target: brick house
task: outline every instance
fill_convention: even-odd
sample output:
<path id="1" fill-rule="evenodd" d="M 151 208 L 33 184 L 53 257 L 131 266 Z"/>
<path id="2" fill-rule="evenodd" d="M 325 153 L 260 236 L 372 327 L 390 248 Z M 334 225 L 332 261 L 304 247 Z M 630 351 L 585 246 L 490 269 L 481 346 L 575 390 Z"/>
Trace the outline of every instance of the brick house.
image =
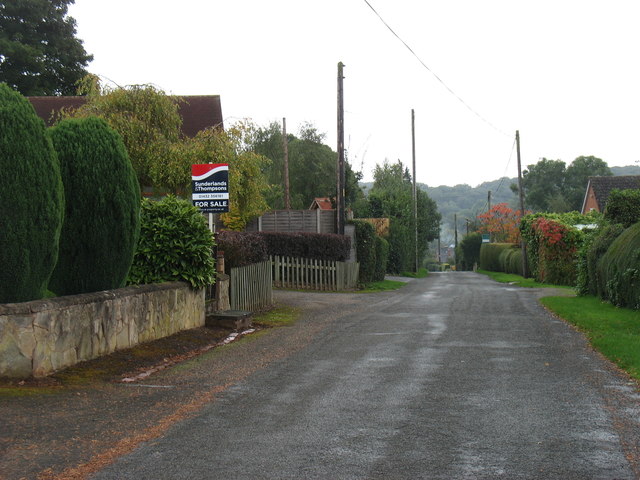
<path id="1" fill-rule="evenodd" d="M 590 177 L 588 183 L 582 207 L 581 213 L 585 214 L 593 210 L 600 212 L 604 212 L 608 198 L 612 190 L 640 189 L 640 175 L 633 176 L 606 176 Z"/>

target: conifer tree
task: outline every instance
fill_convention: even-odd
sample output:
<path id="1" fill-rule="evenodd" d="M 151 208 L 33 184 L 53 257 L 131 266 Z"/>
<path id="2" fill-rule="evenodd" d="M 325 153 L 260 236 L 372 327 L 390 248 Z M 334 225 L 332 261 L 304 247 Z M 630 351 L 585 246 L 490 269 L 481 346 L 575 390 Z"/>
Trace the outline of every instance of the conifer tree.
<path id="1" fill-rule="evenodd" d="M 104 120 L 94 117 L 77 119 L 68 119 L 51 128 L 51 135 L 60 163 L 66 199 L 65 218 L 61 234 L 59 259 L 50 281 L 50 290 L 59 295 L 66 295 L 118 288 L 124 286 L 132 262 L 139 231 L 140 191 L 136 177 L 120 135 L 108 126 Z"/>
<path id="2" fill-rule="evenodd" d="M 64 202 L 62 182 L 55 152 L 47 135 L 44 123 L 36 114 L 29 101 L 5 84 L 0 83 L 0 173 L 0 275 L 0 303 L 20 302 L 44 298 L 47 285 L 58 256 L 58 245 L 63 217 Z"/>

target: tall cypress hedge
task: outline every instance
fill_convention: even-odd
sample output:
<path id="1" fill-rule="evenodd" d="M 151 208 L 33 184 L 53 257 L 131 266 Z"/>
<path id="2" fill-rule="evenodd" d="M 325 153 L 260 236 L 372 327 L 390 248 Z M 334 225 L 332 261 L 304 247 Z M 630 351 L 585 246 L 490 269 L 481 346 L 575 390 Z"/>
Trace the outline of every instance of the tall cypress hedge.
<path id="1" fill-rule="evenodd" d="M 598 290 L 603 293 L 604 298 L 617 306 L 635 309 L 640 309 L 640 222 L 623 231 L 612 243 L 605 253 L 597 263 L 597 280 L 599 284 Z"/>
<path id="2" fill-rule="evenodd" d="M 58 245 L 63 216 L 64 197 L 59 167 L 55 152 L 47 135 L 44 123 L 36 114 L 28 100 L 4 84 L 0 84 L 0 303 L 27 301 L 44 297 L 47 285 L 58 256 Z"/>
<path id="3" fill-rule="evenodd" d="M 104 120 L 93 117 L 63 120 L 49 131 L 60 162 L 66 198 L 66 213 L 61 235 L 59 259 L 50 281 L 50 290 L 59 295 L 66 295 L 112 289 L 124 286 L 132 262 L 140 227 L 140 191 L 137 179 L 120 135 L 108 126 Z"/>

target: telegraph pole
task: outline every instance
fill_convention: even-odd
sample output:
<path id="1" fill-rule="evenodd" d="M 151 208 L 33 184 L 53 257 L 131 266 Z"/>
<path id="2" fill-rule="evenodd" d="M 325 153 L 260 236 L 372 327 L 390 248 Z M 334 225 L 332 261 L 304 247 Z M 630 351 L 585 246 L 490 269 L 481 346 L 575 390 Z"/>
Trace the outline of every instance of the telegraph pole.
<path id="1" fill-rule="evenodd" d="M 524 194 L 522 184 L 521 162 L 520 145 L 520 140 L 519 131 L 516 129 L 517 162 L 518 166 L 518 179 L 519 201 L 520 205 L 521 217 L 524 216 Z M 527 278 L 528 276 L 527 255 L 525 239 L 521 236 L 522 262 L 523 277 Z"/>
<path id="2" fill-rule="evenodd" d="M 412 132 L 412 150 L 413 172 L 413 206 L 414 228 L 415 258 L 415 267 L 414 271 L 417 273 L 419 268 L 418 261 L 418 234 L 417 211 L 417 199 L 416 176 L 416 164 L 415 141 L 415 116 L 414 109 L 411 110 Z"/>
<path id="3" fill-rule="evenodd" d="M 338 156 L 336 173 L 337 177 L 336 213 L 337 219 L 337 233 L 344 236 L 345 210 L 345 173 L 344 140 L 344 107 L 343 84 L 343 71 L 344 63 L 338 62 L 338 100 L 337 123 L 337 144 Z"/>
<path id="4" fill-rule="evenodd" d="M 491 209 L 491 191 L 488 191 L 488 211 L 487 209 L 488 213 Z"/>
<path id="5" fill-rule="evenodd" d="M 454 234 L 454 245 L 457 249 L 458 243 L 458 238 L 457 219 L 457 214 L 454 214 L 455 236 Z"/>
<path id="6" fill-rule="evenodd" d="M 284 159 L 284 173 L 285 195 L 285 210 L 291 210 L 290 197 L 289 167 L 288 143 L 286 127 L 286 118 L 283 118 L 283 137 Z"/>

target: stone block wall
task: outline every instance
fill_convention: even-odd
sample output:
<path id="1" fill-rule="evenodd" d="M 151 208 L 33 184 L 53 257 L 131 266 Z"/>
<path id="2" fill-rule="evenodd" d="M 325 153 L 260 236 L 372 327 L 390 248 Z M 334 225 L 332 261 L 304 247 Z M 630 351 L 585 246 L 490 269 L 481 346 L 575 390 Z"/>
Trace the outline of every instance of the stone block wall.
<path id="1" fill-rule="evenodd" d="M 41 300 L 16 304 L 0 304 L 0 377 L 23 378 L 31 376 L 41 377 L 84 360 L 88 360 L 145 342 L 168 336 L 182 330 L 199 327 L 205 325 L 204 290 L 193 291 L 186 283 L 173 282 L 160 284 L 127 287 L 121 289 Z"/>

